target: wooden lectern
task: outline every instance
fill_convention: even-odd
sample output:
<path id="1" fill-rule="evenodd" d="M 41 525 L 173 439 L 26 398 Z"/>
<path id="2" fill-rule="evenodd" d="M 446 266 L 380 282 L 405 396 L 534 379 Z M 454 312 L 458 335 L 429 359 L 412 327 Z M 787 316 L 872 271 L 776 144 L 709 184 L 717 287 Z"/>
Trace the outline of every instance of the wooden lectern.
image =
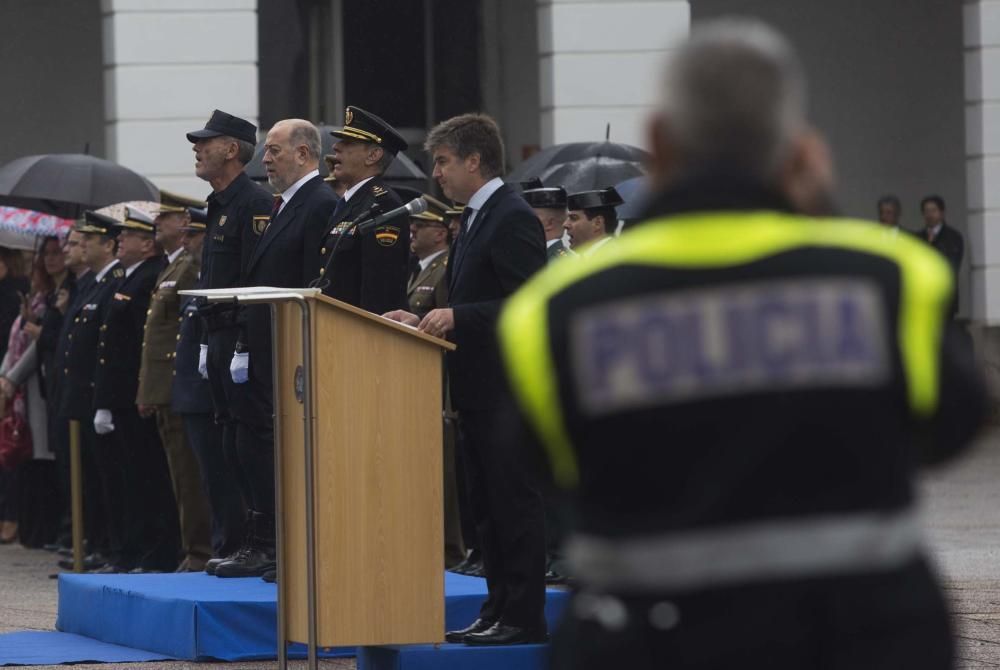
<path id="1" fill-rule="evenodd" d="M 316 289 L 249 288 L 184 291 L 211 300 L 272 305 L 278 560 L 278 666 L 285 668 L 287 641 L 308 642 L 309 667 L 316 667 L 316 647 L 442 642 L 444 630 L 442 407 L 442 351 L 455 345 L 325 296 Z"/>

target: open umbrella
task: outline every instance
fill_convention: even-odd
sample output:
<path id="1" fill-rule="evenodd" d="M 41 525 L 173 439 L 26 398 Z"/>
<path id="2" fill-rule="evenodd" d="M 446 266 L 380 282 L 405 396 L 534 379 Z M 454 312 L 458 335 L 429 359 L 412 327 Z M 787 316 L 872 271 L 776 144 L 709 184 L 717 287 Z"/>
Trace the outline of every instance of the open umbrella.
<path id="1" fill-rule="evenodd" d="M 616 208 L 616 213 L 619 219 L 627 223 L 639 220 L 645 212 L 650 195 L 650 185 L 646 176 L 639 176 L 624 181 L 614 186 L 624 202 Z"/>
<path id="2" fill-rule="evenodd" d="M 18 158 L 0 168 L 0 205 L 25 208 L 66 218 L 75 217 L 84 209 L 94 209 L 113 203 L 134 200 L 159 200 L 159 192 L 153 184 L 137 173 L 116 163 L 85 154 L 47 154 Z"/>
<path id="3" fill-rule="evenodd" d="M 427 176 L 415 162 L 404 154 L 400 153 L 390 165 L 382 177 L 391 183 L 416 181 L 427 182 Z M 246 174 L 256 181 L 266 181 L 267 177 L 265 169 L 262 162 L 264 150 L 264 144 L 260 143 L 252 160 L 245 168 Z M 322 144 L 322 151 L 324 155 L 332 153 L 332 147 L 337 139 L 330 134 L 330 130 L 339 129 L 339 127 L 323 125 L 316 126 L 320 132 Z M 319 170 L 321 176 L 325 177 L 329 174 L 325 161 L 320 161 Z"/>
<path id="4" fill-rule="evenodd" d="M 582 142 L 559 144 L 544 149 L 526 160 L 507 176 L 507 181 L 513 183 L 532 177 L 539 177 L 545 186 L 563 186 L 569 193 L 606 188 L 645 173 L 643 166 L 649 155 L 641 149 L 627 144 L 606 141 L 601 142 Z"/>

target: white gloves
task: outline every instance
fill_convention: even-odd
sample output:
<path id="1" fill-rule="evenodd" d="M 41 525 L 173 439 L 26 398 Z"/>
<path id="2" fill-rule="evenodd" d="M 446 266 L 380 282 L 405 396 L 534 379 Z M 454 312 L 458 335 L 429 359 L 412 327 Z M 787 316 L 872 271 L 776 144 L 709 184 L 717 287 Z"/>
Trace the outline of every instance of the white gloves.
<path id="1" fill-rule="evenodd" d="M 114 431 L 115 427 L 112 420 L 112 415 L 109 409 L 98 409 L 94 416 L 93 422 L 96 433 L 100 435 L 105 435 Z"/>
<path id="2" fill-rule="evenodd" d="M 247 351 L 242 353 L 234 353 L 230 366 L 230 370 L 232 381 L 237 384 L 247 383 L 248 379 L 249 355 Z"/>
<path id="3" fill-rule="evenodd" d="M 208 351 L 208 344 L 200 344 L 200 349 L 198 365 L 198 372 L 204 379 L 208 379 L 207 359 Z"/>

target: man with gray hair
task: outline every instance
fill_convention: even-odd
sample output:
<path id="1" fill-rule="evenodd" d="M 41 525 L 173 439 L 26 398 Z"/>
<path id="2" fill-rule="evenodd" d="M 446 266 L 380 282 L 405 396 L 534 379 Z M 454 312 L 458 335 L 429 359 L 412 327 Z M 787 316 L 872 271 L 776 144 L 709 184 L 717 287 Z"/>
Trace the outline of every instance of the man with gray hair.
<path id="1" fill-rule="evenodd" d="M 231 559 L 216 565 L 215 574 L 221 577 L 263 576 L 275 568 L 275 519 L 272 351 L 270 310 L 265 304 L 240 309 L 240 333 L 230 365 L 231 380 L 239 388 L 233 408 L 237 431 L 235 452 L 250 495 L 245 501 L 253 519 L 253 537 L 251 545 Z M 319 132 L 312 123 L 297 118 L 278 121 L 270 130 L 265 140 L 263 159 L 269 182 L 276 191 L 272 216 L 254 229 L 259 238 L 246 267 L 244 282 L 246 286 L 302 287 L 307 283 L 306 258 L 316 251 L 307 247 L 306 230 L 323 227 L 338 201 L 317 171 L 322 149 Z"/>
<path id="2" fill-rule="evenodd" d="M 195 174 L 212 186 L 212 192 L 207 198 L 207 231 L 202 250 L 199 287 L 208 289 L 242 287 L 245 267 L 256 244 L 262 222 L 267 222 L 272 205 L 272 197 L 265 188 L 253 182 L 243 168 L 253 158 L 258 128 L 246 120 L 216 109 L 204 128 L 186 134 L 195 154 Z M 230 475 L 245 501 L 250 495 L 235 452 L 236 426 L 231 407 L 236 390 L 228 372 L 238 334 L 237 311 L 231 304 L 212 303 L 201 305 L 199 312 L 205 323 L 197 370 L 210 384 L 216 422 L 223 426 L 223 450 Z M 252 514 L 248 514 L 243 545 L 248 545 L 252 538 Z M 224 557 L 216 557 L 207 561 L 205 569 L 211 575 Z"/>
<path id="3" fill-rule="evenodd" d="M 657 194 L 643 220 L 602 252 L 544 270 L 509 300 L 498 321 L 501 350 L 523 424 L 510 440 L 539 443 L 556 484 L 571 491 L 579 513 L 566 552 L 580 588 L 552 647 L 555 668 L 765 668 L 772 669 L 949 668 L 953 649 L 944 602 L 921 548 L 912 477 L 915 464 L 942 462 L 968 445 L 986 414 L 984 385 L 946 317 L 953 278 L 945 261 L 910 237 L 888 238 L 876 223 L 816 218 L 831 209 L 832 167 L 823 139 L 805 120 L 804 76 L 784 37 L 756 21 L 723 21 L 698 27 L 668 67 L 664 100 L 649 126 Z"/>

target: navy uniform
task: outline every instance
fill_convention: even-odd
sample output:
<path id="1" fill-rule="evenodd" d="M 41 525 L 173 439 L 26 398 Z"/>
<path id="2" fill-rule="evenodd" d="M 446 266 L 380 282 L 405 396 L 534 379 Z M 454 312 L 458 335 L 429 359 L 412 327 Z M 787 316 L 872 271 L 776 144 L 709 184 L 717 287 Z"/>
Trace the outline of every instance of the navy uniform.
<path id="1" fill-rule="evenodd" d="M 98 357 L 94 379 L 93 410 L 110 410 L 114 429 L 102 437 L 122 459 L 123 497 L 119 503 L 122 509 L 124 536 L 119 568 L 163 571 L 176 569 L 179 535 L 176 505 L 171 488 L 167 461 L 154 419 L 141 417 L 136 406 L 144 326 L 156 280 L 166 265 L 166 258 L 159 253 L 128 268 L 114 282 L 112 296 L 103 312 L 99 335 Z M 115 224 L 116 231 L 131 230 L 154 237 L 155 226 L 151 215 L 127 205 L 125 221 Z"/>
<path id="2" fill-rule="evenodd" d="M 567 207 L 567 193 L 563 187 L 544 187 L 538 178 L 521 183 L 522 189 L 522 196 L 532 209 L 537 210 L 553 209 L 562 211 L 564 220 Z M 560 229 L 560 236 L 546 241 L 548 262 L 560 258 L 571 254 L 563 242 Z"/>
<path id="3" fill-rule="evenodd" d="M 204 493 L 197 459 L 185 436 L 182 418 L 171 410 L 172 385 L 177 342 L 179 334 L 180 292 L 196 287 L 200 261 L 179 246 L 167 259 L 167 264 L 156 278 L 154 289 L 144 324 L 141 363 L 136 404 L 154 408 L 156 425 L 170 468 L 170 474 L 180 525 L 183 560 L 179 571 L 201 571 L 212 554 L 209 505 Z M 166 191 L 161 191 L 161 203 L 157 216 L 188 216 L 188 208 L 200 211 L 206 207 L 206 203 Z"/>
<path id="4" fill-rule="evenodd" d="M 984 389 L 970 357 L 956 343 L 946 315 L 953 277 L 942 258 L 911 238 L 888 239 L 875 224 L 842 220 L 818 220 L 790 214 L 781 196 L 755 186 L 717 179 L 675 188 L 654 205 L 654 219 L 639 225 L 601 253 L 549 267 L 508 302 L 499 325 L 509 379 L 532 438 L 542 443 L 556 483 L 574 492 L 578 516 L 568 552 L 581 589 L 553 649 L 556 668 L 638 667 L 901 668 L 947 668 L 952 643 L 944 603 L 921 547 L 912 480 L 915 466 L 947 459 L 968 444 L 986 413 Z M 709 644 L 724 629 L 725 644 Z"/>
<path id="5" fill-rule="evenodd" d="M 408 222 L 405 218 L 389 221 L 364 233 L 359 233 L 354 225 L 379 213 L 385 213 L 402 206 L 402 201 L 381 176 L 375 176 L 362 183 L 355 193 L 346 193 L 321 231 L 308 231 L 308 246 L 319 251 L 317 257 L 307 269 L 326 295 L 377 314 L 405 307 L 408 272 L 409 238 Z M 409 145 L 385 120 L 357 107 L 348 107 L 343 128 L 330 132 L 334 137 L 377 144 L 393 156 Z"/>
<path id="6" fill-rule="evenodd" d="M 211 385 L 198 371 L 200 344 L 203 339 L 204 326 L 199 314 L 198 297 L 186 297 L 181 299 L 171 392 L 171 410 L 180 417 L 184 426 L 185 437 L 197 460 L 202 487 L 210 503 L 212 555 L 216 557 L 229 556 L 238 550 L 243 540 L 243 520 L 245 512 L 236 483 L 229 474 L 224 455 L 220 446 L 223 442 L 223 426 L 213 419 Z M 193 207 L 188 209 L 191 219 L 185 229 L 187 234 L 205 234 L 207 227 L 207 210 Z M 194 258 L 195 267 L 200 269 L 200 256 Z"/>
<path id="7" fill-rule="evenodd" d="M 259 238 L 268 224 L 274 200 L 269 191 L 252 180 L 242 171 L 224 190 L 208 195 L 207 230 L 202 254 L 200 287 L 206 289 L 244 287 L 245 270 Z M 223 423 L 223 449 L 230 471 L 244 499 L 249 500 L 251 495 L 248 484 L 240 471 L 236 454 L 236 429 L 231 407 L 236 391 L 229 370 L 239 333 L 239 315 L 235 305 L 220 303 L 202 304 L 200 312 L 206 323 L 202 344 L 207 344 L 207 367 L 216 419 Z M 240 118 L 216 110 L 204 128 L 188 133 L 186 138 L 193 143 L 202 138 L 223 135 L 256 144 L 256 126 Z M 211 560 L 206 570 L 214 570 Z"/>
<path id="8" fill-rule="evenodd" d="M 124 269 L 114 258 L 107 266 L 96 273 L 89 273 L 76 298 L 67 309 L 56 355 L 56 365 L 62 374 L 58 389 L 58 413 L 61 419 L 79 421 L 81 442 L 81 456 L 84 467 L 84 503 L 86 532 L 90 549 L 112 564 L 120 564 L 124 538 L 122 501 L 124 497 L 124 462 L 114 443 L 96 434 L 93 424 L 94 410 L 93 404 L 96 366 L 102 317 L 114 295 L 114 286 L 124 275 Z M 88 210 L 74 229 L 88 235 L 114 236 L 115 219 Z"/>

